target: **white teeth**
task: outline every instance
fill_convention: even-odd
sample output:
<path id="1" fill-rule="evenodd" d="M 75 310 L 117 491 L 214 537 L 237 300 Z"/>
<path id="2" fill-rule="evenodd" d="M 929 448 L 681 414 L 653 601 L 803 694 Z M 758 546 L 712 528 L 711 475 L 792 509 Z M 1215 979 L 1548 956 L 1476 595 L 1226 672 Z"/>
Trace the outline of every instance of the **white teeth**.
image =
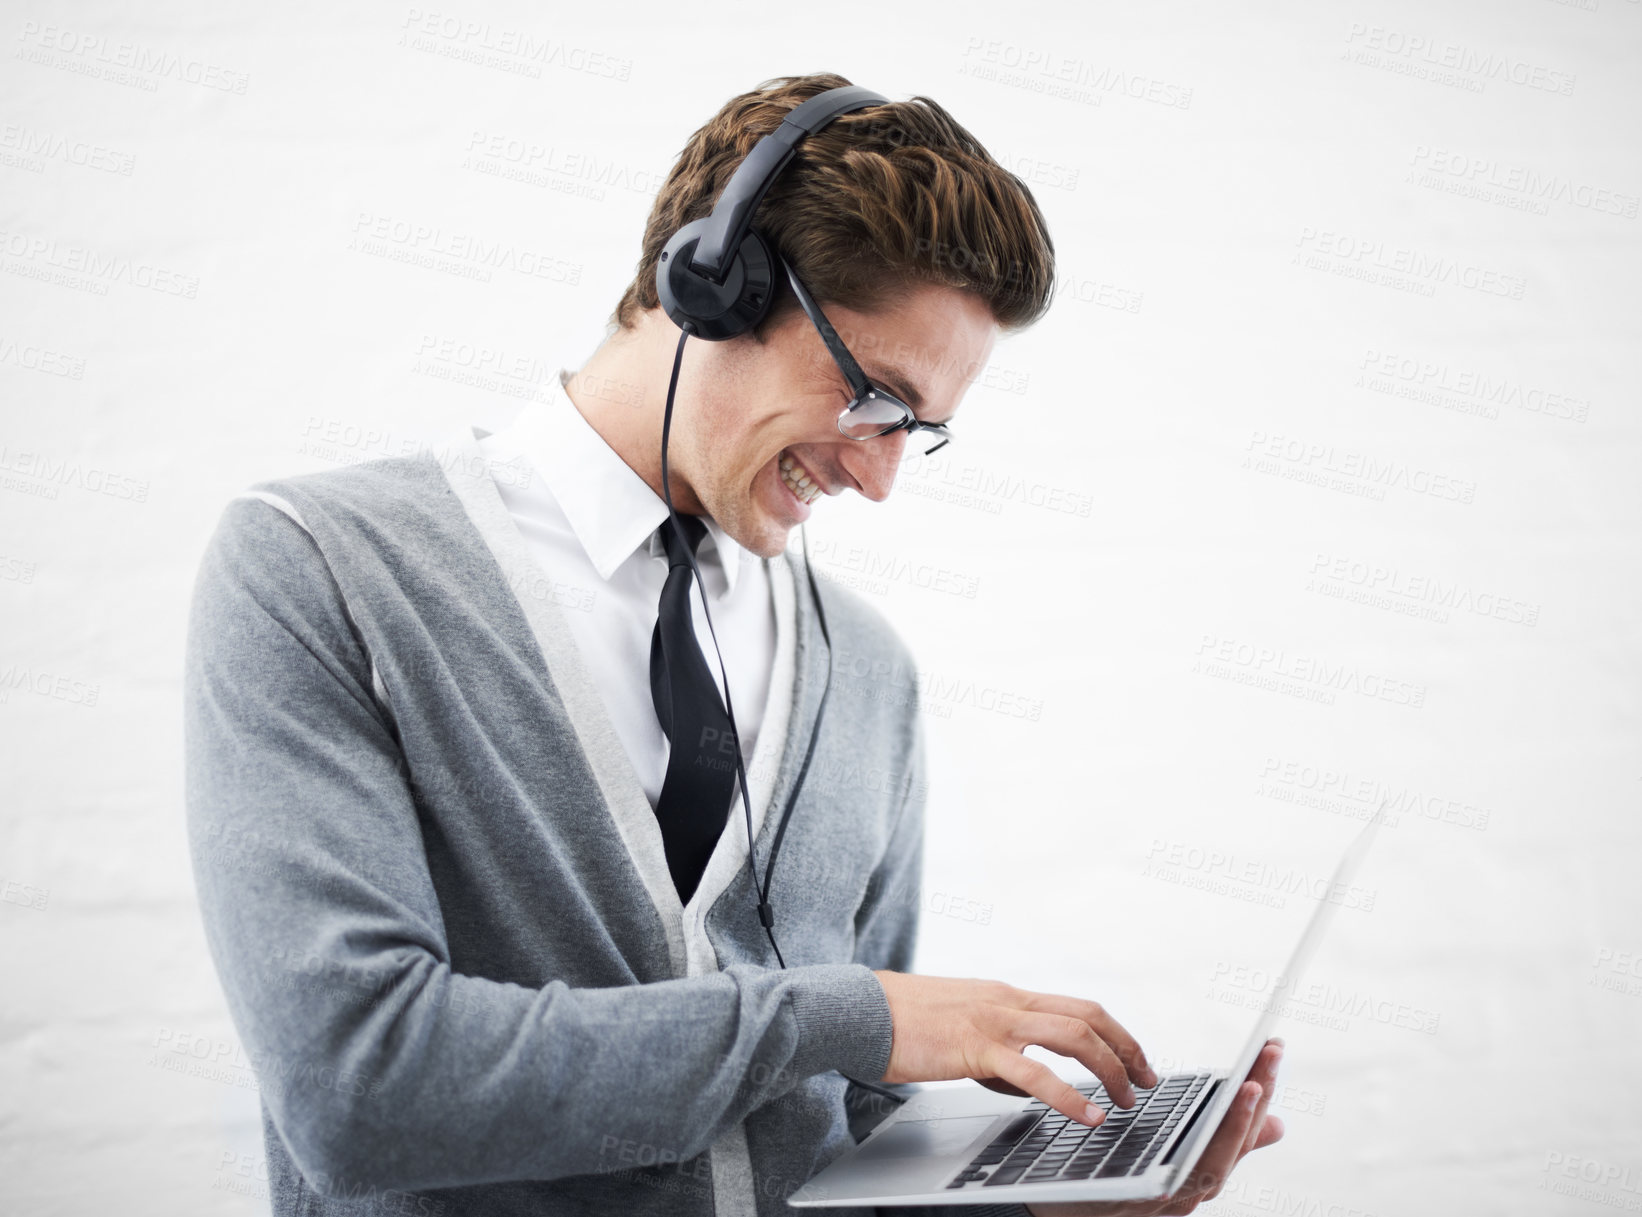
<path id="1" fill-rule="evenodd" d="M 799 500 L 807 504 L 812 503 L 821 493 L 821 487 L 796 465 L 790 456 L 783 455 L 779 462 L 781 477 L 784 482 Z"/>

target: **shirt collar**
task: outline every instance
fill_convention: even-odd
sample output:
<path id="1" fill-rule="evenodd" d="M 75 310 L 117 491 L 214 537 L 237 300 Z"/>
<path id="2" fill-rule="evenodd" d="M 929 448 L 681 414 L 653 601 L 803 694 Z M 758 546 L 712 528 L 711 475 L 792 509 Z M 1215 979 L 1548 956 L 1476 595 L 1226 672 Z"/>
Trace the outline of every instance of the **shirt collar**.
<path id="1" fill-rule="evenodd" d="M 563 387 L 572 370 L 562 368 L 548 380 L 546 400 L 526 402 L 514 425 L 518 441 L 527 458 L 542 474 L 576 536 L 601 578 L 609 580 L 619 566 L 637 551 L 650 555 L 665 554 L 656 530 L 668 517 L 665 502 L 609 445 L 571 400 Z M 726 581 L 726 594 L 733 592 L 742 561 L 752 557 L 710 517 L 703 517 L 708 533 L 696 555 L 705 572 L 710 559 L 716 559 Z"/>

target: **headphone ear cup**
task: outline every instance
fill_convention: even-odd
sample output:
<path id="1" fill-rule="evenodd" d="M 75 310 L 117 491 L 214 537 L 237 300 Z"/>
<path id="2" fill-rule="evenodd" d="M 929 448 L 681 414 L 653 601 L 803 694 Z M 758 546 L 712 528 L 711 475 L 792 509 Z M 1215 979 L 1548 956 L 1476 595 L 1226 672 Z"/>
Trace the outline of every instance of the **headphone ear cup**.
<path id="1" fill-rule="evenodd" d="M 753 329 L 768 313 L 774 293 L 775 261 L 767 243 L 756 230 L 750 229 L 730 259 L 723 283 L 718 285 L 690 267 L 690 260 L 708 221 L 705 217 L 684 225 L 670 238 L 657 261 L 656 280 L 658 299 L 667 316 L 682 328 L 688 321 L 695 337 L 722 341 Z"/>

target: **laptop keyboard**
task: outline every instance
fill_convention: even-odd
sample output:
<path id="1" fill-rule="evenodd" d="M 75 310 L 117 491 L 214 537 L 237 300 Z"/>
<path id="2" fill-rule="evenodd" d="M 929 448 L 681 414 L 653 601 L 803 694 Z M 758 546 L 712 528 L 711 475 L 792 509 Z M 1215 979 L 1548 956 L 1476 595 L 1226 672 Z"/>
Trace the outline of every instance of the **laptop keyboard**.
<path id="1" fill-rule="evenodd" d="M 1213 1075 L 1207 1072 L 1167 1076 L 1154 1089 L 1136 1089 L 1136 1106 L 1126 1110 L 1113 1105 L 1102 1084 L 1095 1080 L 1076 1087 L 1085 1097 L 1108 1110 L 1104 1122 L 1093 1128 L 1067 1117 L 1035 1099 L 947 1185 L 948 1189 L 1128 1176 L 1145 1171 L 1168 1142 Z"/>

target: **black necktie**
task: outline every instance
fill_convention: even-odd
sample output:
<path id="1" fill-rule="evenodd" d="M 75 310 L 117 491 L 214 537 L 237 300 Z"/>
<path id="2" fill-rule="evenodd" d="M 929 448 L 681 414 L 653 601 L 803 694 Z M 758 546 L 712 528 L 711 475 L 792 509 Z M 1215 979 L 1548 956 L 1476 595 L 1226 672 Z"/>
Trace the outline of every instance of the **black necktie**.
<path id="1" fill-rule="evenodd" d="M 682 903 L 688 903 L 727 820 L 735 778 L 735 752 L 729 719 L 693 629 L 690 603 L 692 572 L 687 553 L 670 521 L 662 523 L 661 532 L 669 563 L 652 640 L 650 675 L 653 700 L 659 723 L 670 744 L 666 775 L 655 811 L 662 831 L 668 865 Z M 697 516 L 678 516 L 693 553 L 706 533 L 706 526 Z"/>

